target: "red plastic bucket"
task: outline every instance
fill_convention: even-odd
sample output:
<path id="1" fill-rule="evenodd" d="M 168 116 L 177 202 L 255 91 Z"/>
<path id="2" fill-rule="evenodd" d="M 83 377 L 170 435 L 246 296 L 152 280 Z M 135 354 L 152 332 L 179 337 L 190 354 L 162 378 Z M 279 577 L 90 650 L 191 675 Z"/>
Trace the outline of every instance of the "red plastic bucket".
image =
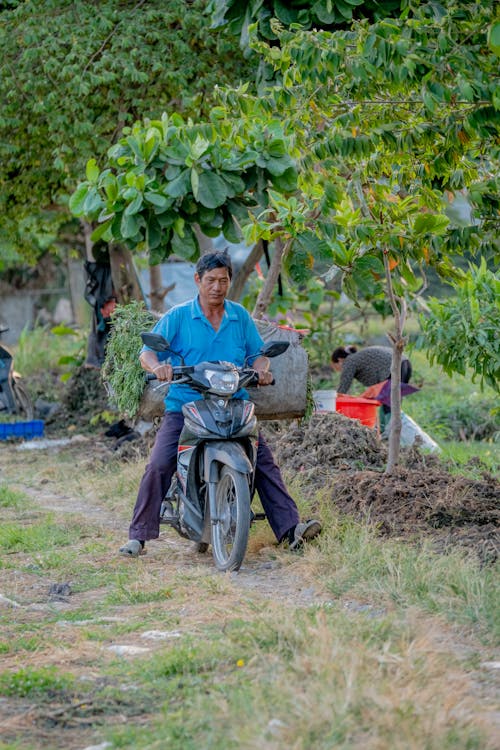
<path id="1" fill-rule="evenodd" d="M 357 419 L 363 424 L 371 428 L 375 427 L 377 423 L 377 409 L 380 404 L 377 400 L 345 395 L 337 395 L 336 402 L 336 411 L 341 413 L 350 418 Z"/>

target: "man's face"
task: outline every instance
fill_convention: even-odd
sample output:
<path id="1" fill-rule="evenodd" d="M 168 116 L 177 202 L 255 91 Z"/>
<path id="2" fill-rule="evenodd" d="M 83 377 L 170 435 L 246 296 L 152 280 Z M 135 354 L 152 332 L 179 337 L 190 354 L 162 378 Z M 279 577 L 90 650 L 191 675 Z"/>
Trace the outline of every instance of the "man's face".
<path id="1" fill-rule="evenodd" d="M 201 303 L 211 306 L 215 306 L 222 305 L 227 294 L 231 283 L 228 269 L 224 267 L 205 271 L 201 279 L 197 273 L 194 278 L 198 288 Z"/>

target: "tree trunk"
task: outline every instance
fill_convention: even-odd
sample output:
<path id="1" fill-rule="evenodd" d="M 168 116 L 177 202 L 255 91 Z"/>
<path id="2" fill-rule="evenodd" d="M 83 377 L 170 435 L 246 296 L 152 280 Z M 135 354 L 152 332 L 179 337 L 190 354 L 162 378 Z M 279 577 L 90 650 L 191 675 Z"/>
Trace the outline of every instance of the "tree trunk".
<path id="1" fill-rule="evenodd" d="M 270 303 L 274 287 L 277 282 L 281 269 L 282 260 L 288 249 L 288 243 L 284 243 L 280 237 L 275 239 L 274 245 L 275 245 L 273 258 L 264 284 L 259 294 L 252 314 L 255 319 L 262 319 Z"/>
<path id="2" fill-rule="evenodd" d="M 149 295 L 150 301 L 151 311 L 161 315 L 164 311 L 164 299 L 168 291 L 168 289 L 162 286 L 161 266 L 162 265 L 158 264 L 149 267 L 150 283 L 150 291 Z"/>
<path id="3" fill-rule="evenodd" d="M 240 269 L 233 279 L 228 295 L 228 299 L 237 301 L 241 298 L 246 282 L 253 271 L 256 264 L 261 258 L 263 251 L 263 244 L 261 239 L 253 248 Z"/>
<path id="4" fill-rule="evenodd" d="M 81 220 L 81 224 L 83 231 L 86 260 L 90 262 L 96 262 L 92 251 L 93 245 L 91 238 L 92 230 L 93 232 L 92 226 L 90 223 L 84 220 Z"/>
<path id="5" fill-rule="evenodd" d="M 394 316 L 395 328 L 394 334 L 388 334 L 392 344 L 393 351 L 391 369 L 391 413 L 388 446 L 388 460 L 385 474 L 391 474 L 399 461 L 402 424 L 401 415 L 401 368 L 402 356 L 406 340 L 403 336 L 403 332 L 406 319 L 407 307 L 405 298 L 396 297 L 393 287 L 388 252 L 384 252 L 384 263 L 389 299 Z"/>
<path id="6" fill-rule="evenodd" d="M 131 252 L 127 249 L 113 246 L 109 248 L 109 257 L 114 290 L 117 296 L 118 303 L 123 304 L 127 304 L 134 300 L 140 301 L 144 301 L 144 295 L 139 280 Z"/>
<path id="7" fill-rule="evenodd" d="M 198 224 L 193 224 L 193 229 L 198 241 L 199 246 L 200 250 L 200 256 L 210 252 L 214 252 L 213 240 L 202 232 Z"/>

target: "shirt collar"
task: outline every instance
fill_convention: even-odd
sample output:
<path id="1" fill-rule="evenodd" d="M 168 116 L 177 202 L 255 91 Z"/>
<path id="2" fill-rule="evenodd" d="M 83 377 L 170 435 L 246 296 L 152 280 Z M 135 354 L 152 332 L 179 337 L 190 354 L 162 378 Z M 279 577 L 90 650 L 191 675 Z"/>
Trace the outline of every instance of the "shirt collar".
<path id="1" fill-rule="evenodd" d="M 205 317 L 201 308 L 199 300 L 199 294 L 192 300 L 191 307 L 191 314 L 192 318 L 200 318 Z M 233 320 L 237 320 L 237 315 L 236 310 L 229 303 L 227 299 L 224 302 L 225 315 L 228 319 Z"/>

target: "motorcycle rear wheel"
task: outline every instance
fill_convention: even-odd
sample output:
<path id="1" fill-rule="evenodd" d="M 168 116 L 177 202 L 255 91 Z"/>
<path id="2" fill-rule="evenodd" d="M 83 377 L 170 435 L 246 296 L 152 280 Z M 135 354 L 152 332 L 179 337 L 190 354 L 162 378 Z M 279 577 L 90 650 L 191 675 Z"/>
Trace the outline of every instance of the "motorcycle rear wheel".
<path id="1" fill-rule="evenodd" d="M 228 466 L 224 466 L 221 472 L 221 476 L 216 491 L 216 502 L 217 516 L 220 520 L 212 526 L 212 548 L 213 556 L 217 569 L 221 571 L 234 571 L 239 569 L 243 561 L 247 547 L 250 524 L 250 493 L 247 476 Z"/>
<path id="2" fill-rule="evenodd" d="M 23 383 L 15 377 L 12 382 L 12 391 L 18 415 L 19 414 L 28 421 L 32 420 L 34 415 L 34 410 L 32 401 Z"/>

